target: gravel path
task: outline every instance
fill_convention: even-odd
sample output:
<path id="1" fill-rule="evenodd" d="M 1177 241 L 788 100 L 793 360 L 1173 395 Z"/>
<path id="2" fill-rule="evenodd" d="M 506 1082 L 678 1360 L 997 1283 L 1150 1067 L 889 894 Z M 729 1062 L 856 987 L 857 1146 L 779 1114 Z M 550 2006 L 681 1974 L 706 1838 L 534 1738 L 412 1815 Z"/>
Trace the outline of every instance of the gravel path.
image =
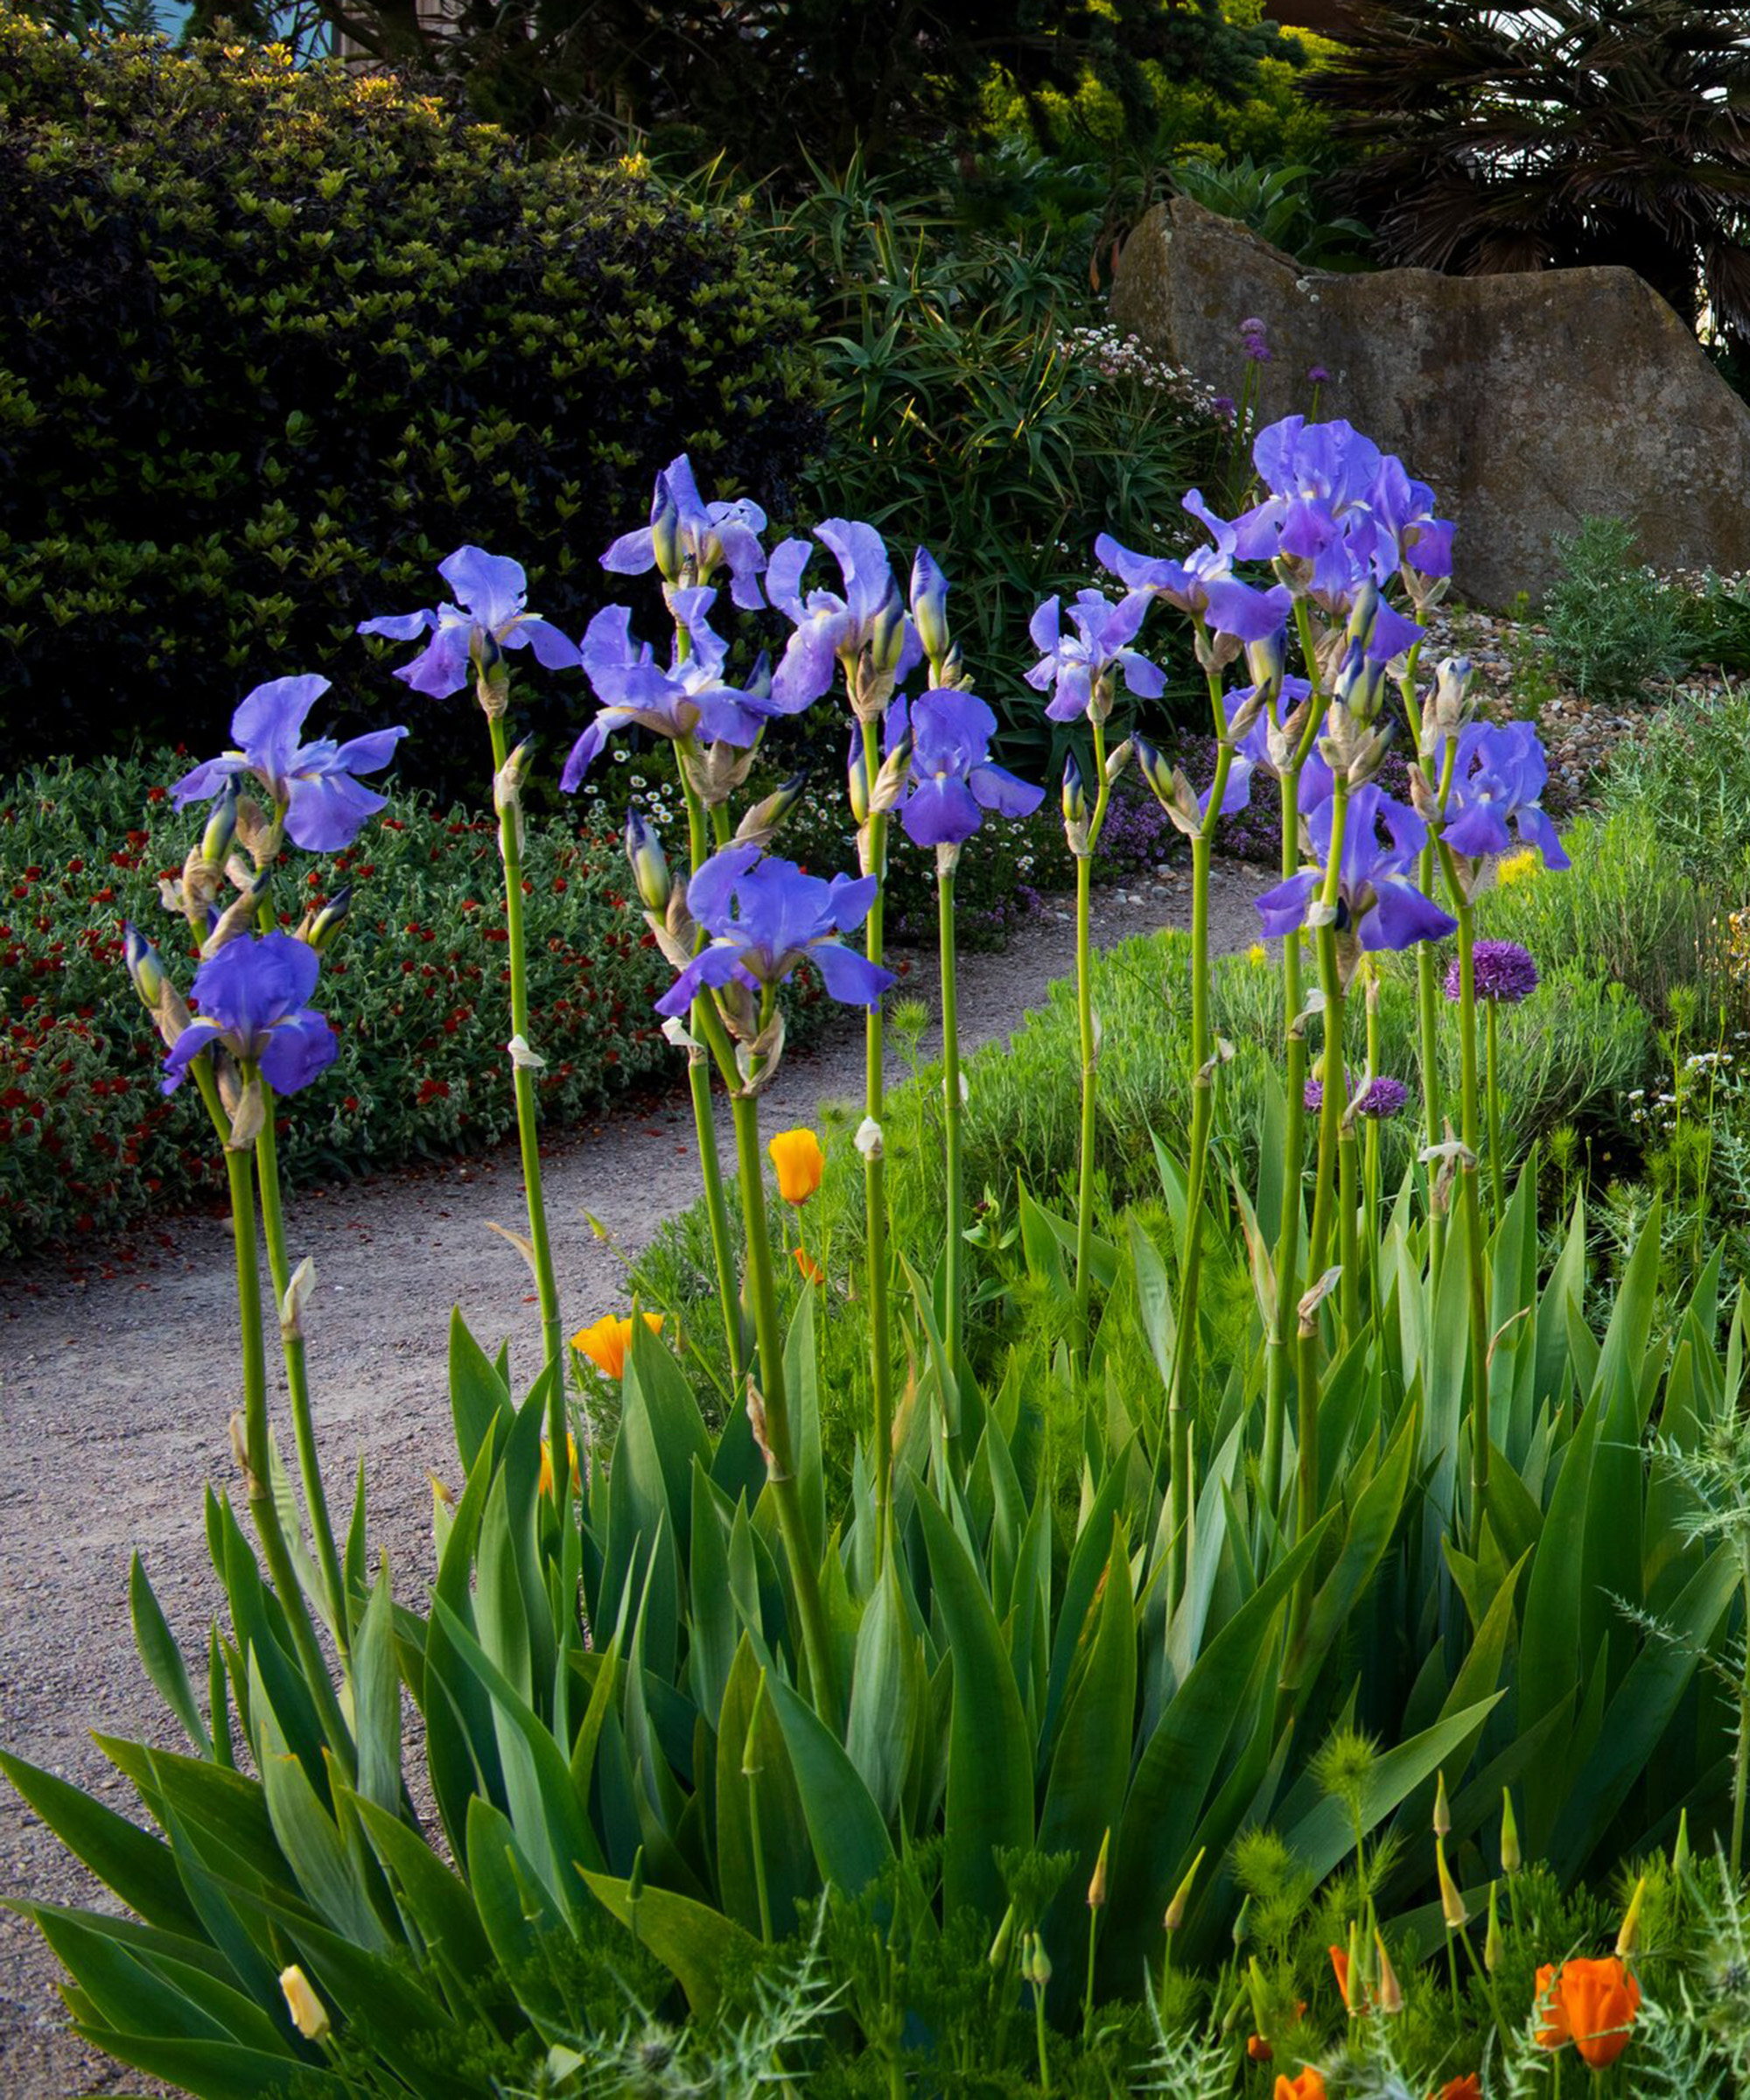
<path id="1" fill-rule="evenodd" d="M 166 1245 L 140 1242 L 120 1257 L 94 1249 L 85 1278 L 71 1281 L 62 1263 L 0 1276 L 0 1745 L 130 1808 L 133 1796 L 88 1740 L 91 1729 L 181 1746 L 136 1663 L 125 1605 L 129 1556 L 137 1544 L 178 1636 L 200 1642 L 220 1602 L 200 1523 L 202 1482 L 232 1478 L 226 1422 L 234 1404 L 234 1300 L 228 1221 L 198 1214 L 175 1222 Z M 294 1258 L 313 1254 L 320 1282 L 308 1320 L 315 1399 L 332 1494 L 344 1510 L 352 1466 L 363 1455 L 374 1544 L 418 1581 L 429 1572 L 430 1497 L 425 1468 L 454 1472 L 445 1364 L 447 1317 L 457 1304 L 484 1343 L 530 1331 L 520 1258 L 487 1225 L 522 1226 L 522 1187 L 514 1145 L 482 1158 L 296 1195 L 290 1224 Z M 592 1212 L 630 1251 L 697 1193 L 690 1116 L 683 1095 L 624 1102 L 598 1124 L 559 1135 L 545 1151 L 547 1201 L 568 1324 L 616 1303 L 620 1273 L 584 1215 Z M 163 2090 L 84 2050 L 63 2024 L 54 1963 L 31 1927 L 0 1914 L 0 2092 L 10 2100 Z M 1007 953 L 963 957 L 959 976 L 963 1045 L 1004 1038 L 1074 961 L 1068 914 L 1055 910 L 1019 935 Z M 101 1901 L 91 1881 L 10 1790 L 0 1785 L 0 1894 L 80 1902 Z M 820 1101 L 861 1094 L 862 1031 L 852 1022 L 788 1062 L 763 1110 L 770 1128 L 809 1118 Z M 1188 878 L 1180 874 L 1140 894 L 1096 897 L 1096 936 L 1103 944 L 1186 919 Z M 1210 930 L 1218 950 L 1242 947 L 1257 936 L 1251 900 L 1270 878 L 1236 863 L 1215 869 Z M 905 990 L 930 1000 L 934 971 L 926 961 L 909 971 Z"/>

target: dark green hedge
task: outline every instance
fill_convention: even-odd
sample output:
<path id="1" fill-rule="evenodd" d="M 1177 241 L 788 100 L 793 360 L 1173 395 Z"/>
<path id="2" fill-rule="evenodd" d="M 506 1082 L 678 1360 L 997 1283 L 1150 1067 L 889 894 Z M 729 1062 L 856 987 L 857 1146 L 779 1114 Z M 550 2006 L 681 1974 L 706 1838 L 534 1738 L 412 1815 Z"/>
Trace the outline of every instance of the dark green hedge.
<path id="1" fill-rule="evenodd" d="M 818 431 L 807 364 L 795 354 L 807 318 L 785 270 L 745 246 L 740 217 L 677 201 L 632 164 L 527 164 L 508 137 L 390 80 L 292 66 L 282 52 L 203 45 L 184 56 L 150 38 L 78 43 L 0 8 L 0 182 L 7 234 L 0 290 L 0 723 L 11 758 L 118 746 L 134 732 L 206 747 L 242 693 L 266 676 L 338 665 L 359 617 L 432 601 L 435 562 L 466 539 L 522 558 L 543 611 L 574 627 L 605 598 L 596 557 L 609 535 L 644 518 L 654 469 L 686 446 L 706 484 L 781 507 Z"/>

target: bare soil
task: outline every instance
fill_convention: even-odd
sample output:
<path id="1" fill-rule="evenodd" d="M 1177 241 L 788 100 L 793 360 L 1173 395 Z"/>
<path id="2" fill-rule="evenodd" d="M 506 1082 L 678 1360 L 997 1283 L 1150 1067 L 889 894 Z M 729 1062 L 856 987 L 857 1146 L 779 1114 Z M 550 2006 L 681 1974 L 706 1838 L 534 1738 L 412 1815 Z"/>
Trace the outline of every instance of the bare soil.
<path id="1" fill-rule="evenodd" d="M 237 1403 L 234 1290 L 228 1221 L 195 1214 L 124 1249 L 91 1249 L 74 1276 L 60 1258 L 0 1275 L 0 1746 L 130 1810 L 134 1797 L 92 1740 L 92 1731 L 186 1747 L 136 1662 L 126 1600 L 129 1558 L 137 1546 L 175 1632 L 200 1655 L 220 1600 L 200 1525 L 203 1483 L 233 1476 L 227 1421 Z M 330 1494 L 345 1507 L 353 1467 L 363 1459 L 374 1545 L 414 1587 L 430 1574 L 430 1470 L 455 1474 L 446 1377 L 447 1321 L 456 1306 L 483 1340 L 528 1336 L 532 1320 L 521 1256 L 487 1226 L 521 1227 L 523 1199 L 515 1150 L 508 1145 L 486 1156 L 298 1194 L 290 1220 L 293 1256 L 313 1255 L 320 1282 L 305 1320 Z M 546 1192 L 567 1322 L 592 1318 L 620 1300 L 620 1269 L 588 1221 L 592 1214 L 629 1252 L 696 1197 L 697 1176 L 687 1101 L 679 1094 L 624 1102 L 597 1124 L 555 1134 L 544 1148 Z M 86 2049 L 66 2025 L 53 1958 L 26 1921 L 0 1913 L 0 2094 L 11 2100 L 166 2090 Z M 959 996 L 964 1046 L 1005 1039 L 1074 962 L 1073 927 L 1059 900 L 1002 954 L 962 957 Z M 106 1908 L 109 1899 L 10 1788 L 0 1787 L 0 1894 Z M 788 1062 L 763 1110 L 772 1127 L 811 1117 L 819 1102 L 861 1094 L 862 1032 L 851 1020 Z M 1180 874 L 1136 891 L 1097 894 L 1095 932 L 1102 945 L 1187 919 L 1188 878 Z M 1210 933 L 1217 950 L 1243 947 L 1258 936 L 1251 900 L 1270 878 L 1261 870 L 1233 863 L 1215 868 Z M 932 966 L 917 959 L 904 988 L 934 1006 Z"/>

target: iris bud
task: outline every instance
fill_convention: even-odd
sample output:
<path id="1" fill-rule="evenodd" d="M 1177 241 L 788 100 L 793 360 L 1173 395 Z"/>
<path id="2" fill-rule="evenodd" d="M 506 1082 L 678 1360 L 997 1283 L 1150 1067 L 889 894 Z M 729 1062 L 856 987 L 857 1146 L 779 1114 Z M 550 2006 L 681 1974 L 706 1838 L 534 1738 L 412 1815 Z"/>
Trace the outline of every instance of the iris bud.
<path id="1" fill-rule="evenodd" d="M 870 815 L 870 787 L 864 739 L 860 731 L 853 729 L 848 766 L 848 797 L 853 818 L 859 827 L 867 822 Z"/>
<path id="2" fill-rule="evenodd" d="M 1256 689 L 1256 696 L 1262 705 L 1272 706 L 1281 690 L 1286 668 L 1286 633 L 1284 628 L 1279 628 L 1269 636 L 1246 643 L 1245 654 L 1249 671 Z"/>
<path id="3" fill-rule="evenodd" d="M 940 663 L 937 682 L 942 688 L 962 689 L 970 684 L 970 677 L 965 669 L 963 653 L 959 643 L 952 643 Z"/>
<path id="4" fill-rule="evenodd" d="M 1164 804 L 1172 802 L 1172 771 L 1158 747 L 1138 733 L 1130 739 L 1138 768 L 1145 783 Z"/>
<path id="5" fill-rule="evenodd" d="M 772 688 L 772 667 L 770 651 L 762 648 L 756 658 L 744 689 L 746 693 L 754 697 L 769 698 Z"/>
<path id="6" fill-rule="evenodd" d="M 1364 647 L 1370 639 L 1377 621 L 1381 596 L 1377 584 L 1369 578 L 1357 592 L 1346 627 L 1346 636 L 1351 643 L 1359 642 Z"/>
<path id="7" fill-rule="evenodd" d="M 932 666 L 942 664 L 952 645 L 945 612 L 948 585 L 946 577 L 926 549 L 920 547 L 916 550 L 911 579 L 911 612 L 920 641 Z"/>
<path id="8" fill-rule="evenodd" d="M 896 672 L 904 645 L 906 611 L 895 588 L 871 622 L 869 646 L 871 665 L 878 675 L 890 676 Z"/>
<path id="9" fill-rule="evenodd" d="M 655 565 L 667 582 L 675 583 L 680 578 L 682 556 L 679 534 L 680 518 L 678 505 L 669 490 L 666 475 L 659 477 L 651 514 L 652 545 Z"/>
<path id="10" fill-rule="evenodd" d="M 489 629 L 476 626 L 473 636 L 472 651 L 476 678 L 477 698 L 489 719 L 501 718 L 508 704 L 508 671 L 500 643 Z"/>
<path id="11" fill-rule="evenodd" d="M 310 920 L 303 935 L 308 945 L 319 953 L 326 952 L 338 938 L 349 914 L 353 893 L 349 884 L 335 892 Z"/>
<path id="12" fill-rule="evenodd" d="M 149 1010 L 156 1011 L 165 980 L 161 961 L 154 947 L 130 921 L 124 924 L 124 955 L 130 976 L 143 1002 Z"/>
<path id="13" fill-rule="evenodd" d="M 1061 807 L 1066 825 L 1077 826 L 1087 824 L 1090 813 L 1082 777 L 1073 752 L 1067 756 L 1062 787 Z"/>
<path id="14" fill-rule="evenodd" d="M 239 797 L 235 779 L 231 778 L 214 804 L 200 841 L 200 858 L 208 868 L 217 870 L 223 868 L 237 829 Z"/>
<path id="15" fill-rule="evenodd" d="M 808 780 L 805 773 L 797 773 L 747 812 L 740 821 L 735 836 L 738 841 L 764 844 L 772 837 L 799 800 Z"/>
<path id="16" fill-rule="evenodd" d="M 673 889 L 668 863 L 655 830 L 635 807 L 628 808 L 625 837 L 626 850 L 640 899 L 646 909 L 660 914 L 666 910 Z"/>

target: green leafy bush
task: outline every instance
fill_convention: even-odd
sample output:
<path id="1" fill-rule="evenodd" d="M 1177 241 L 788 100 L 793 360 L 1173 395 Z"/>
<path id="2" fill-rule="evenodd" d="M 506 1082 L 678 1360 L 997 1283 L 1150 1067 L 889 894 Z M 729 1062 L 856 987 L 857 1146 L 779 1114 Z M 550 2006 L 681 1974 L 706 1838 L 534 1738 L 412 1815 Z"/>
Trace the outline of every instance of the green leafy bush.
<path id="1" fill-rule="evenodd" d="M 1677 610 L 1671 593 L 1651 569 L 1636 562 L 1637 537 L 1627 522 L 1612 517 L 1587 517 L 1576 532 L 1556 542 L 1563 572 L 1548 593 L 1544 611 L 1553 662 L 1580 694 L 1614 703 L 1642 699 L 1651 682 L 1675 676 L 1686 656 Z"/>
<path id="2" fill-rule="evenodd" d="M 0 11 L 0 192 L 7 198 L 8 268 L 0 293 L 0 723 L 16 758 L 120 746 L 133 735 L 215 741 L 238 695 L 262 678 L 329 661 L 361 616 L 429 598 L 431 565 L 461 542 L 516 545 L 547 614 L 572 629 L 604 598 L 596 557 L 609 536 L 647 515 L 651 472 L 685 447 L 717 490 L 746 490 L 779 508 L 819 429 L 805 365 L 793 355 L 807 318 L 782 258 L 748 244 L 746 211 L 676 197 L 634 164 L 526 163 L 504 136 L 387 78 L 324 65 L 296 70 L 283 50 L 201 45 L 183 57 L 147 38 L 80 44 Z M 414 760 L 429 769 L 461 738 L 472 778 L 479 732 L 455 718 Z"/>
<path id="3" fill-rule="evenodd" d="M 1191 158 L 1174 164 L 1173 183 L 1181 193 L 1220 215 L 1236 221 L 1308 266 L 1327 269 L 1362 268 L 1369 231 L 1358 219 L 1326 213 L 1310 186 L 1315 171 L 1306 164 L 1256 164 L 1248 154 L 1234 163 Z"/>
<path id="4" fill-rule="evenodd" d="M 130 917 L 173 950 L 156 885 L 179 870 L 189 826 L 148 783 L 173 777 L 180 764 L 115 760 L 32 770 L 0 797 L 0 1255 L 125 1222 L 223 1185 L 204 1113 L 191 1088 L 166 1101 L 158 1091 L 158 1046 L 122 963 L 121 923 Z M 354 897 L 346 934 L 325 966 L 325 1009 L 340 1032 L 340 1058 L 281 1123 L 281 1156 L 294 1177 L 349 1176 L 360 1168 L 493 1144 L 514 1125 L 514 1105 L 501 1078 L 506 1025 L 502 967 L 503 911 L 495 824 L 462 808 L 442 814 L 424 798 L 404 796 L 346 852 L 310 872 L 307 904 L 349 882 Z M 649 1006 L 672 976 L 637 918 L 620 907 L 626 877 L 620 843 L 588 796 L 573 816 L 530 825 L 527 877 L 532 1003 L 547 1068 L 540 1079 L 544 1113 L 560 1120 L 676 1061 Z M 808 1029 L 806 991 L 795 1018 Z"/>

